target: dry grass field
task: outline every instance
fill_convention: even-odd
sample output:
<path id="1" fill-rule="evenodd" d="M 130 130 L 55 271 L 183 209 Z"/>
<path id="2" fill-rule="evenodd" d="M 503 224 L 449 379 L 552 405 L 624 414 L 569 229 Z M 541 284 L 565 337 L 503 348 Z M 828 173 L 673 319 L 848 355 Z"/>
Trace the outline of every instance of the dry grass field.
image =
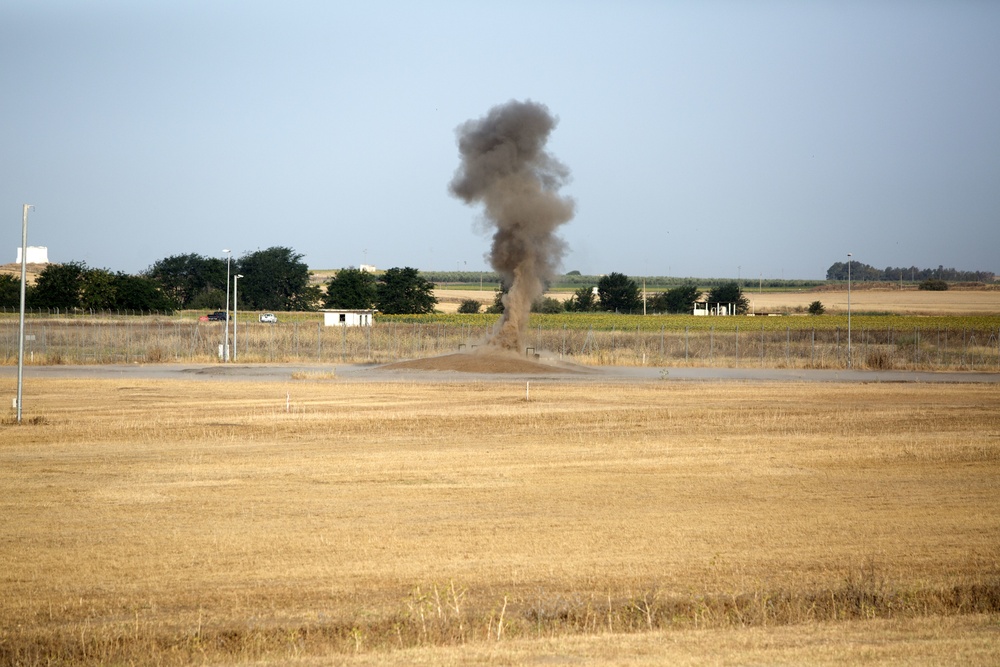
<path id="1" fill-rule="evenodd" d="M 784 664 L 996 664 L 1000 659 L 1000 394 L 993 385 L 707 383 L 575 384 L 532 382 L 529 402 L 522 383 L 351 383 L 325 375 L 278 383 L 37 380 L 30 383 L 28 425 L 0 425 L 0 664 L 331 664 Z"/>

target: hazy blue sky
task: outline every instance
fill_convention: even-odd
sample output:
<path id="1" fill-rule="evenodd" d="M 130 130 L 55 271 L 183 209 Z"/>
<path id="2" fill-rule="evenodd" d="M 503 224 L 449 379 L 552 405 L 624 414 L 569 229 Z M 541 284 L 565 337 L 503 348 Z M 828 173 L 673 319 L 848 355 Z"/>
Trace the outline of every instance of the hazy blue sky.
<path id="1" fill-rule="evenodd" d="M 478 223 L 480 212 L 449 196 L 448 185 L 459 163 L 455 127 L 510 99 L 542 102 L 560 119 L 547 148 L 573 172 L 565 193 L 576 199 L 577 216 L 561 229 L 570 247 L 562 269 L 647 275 L 817 278 L 848 253 L 873 266 L 916 266 L 1000 271 L 1000 2 L 595 2 L 344 2 L 8 0 L 0 5 L 0 208 L 6 221 L 0 261 L 13 262 L 20 242 L 21 205 L 32 203 L 28 244 L 48 246 L 50 259 L 135 272 L 170 254 L 220 255 L 282 245 L 298 250 L 312 269 L 368 264 L 442 270 L 484 270 L 489 240 Z"/>

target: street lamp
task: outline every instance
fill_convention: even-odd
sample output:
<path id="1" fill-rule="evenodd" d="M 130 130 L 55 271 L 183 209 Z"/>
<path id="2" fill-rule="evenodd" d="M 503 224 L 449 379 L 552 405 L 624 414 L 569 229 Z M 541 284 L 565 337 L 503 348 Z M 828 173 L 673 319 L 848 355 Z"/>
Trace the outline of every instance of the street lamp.
<path id="1" fill-rule="evenodd" d="M 230 303 L 229 296 L 230 267 L 231 263 L 231 250 L 223 248 L 223 252 L 227 254 L 227 272 L 226 287 L 227 285 L 225 312 L 226 312 L 225 321 L 225 327 L 223 335 L 223 361 L 228 363 L 229 357 L 229 307 Z"/>
<path id="2" fill-rule="evenodd" d="M 25 332 L 26 278 L 27 232 L 28 211 L 33 205 L 23 204 L 22 227 L 21 272 L 20 297 L 19 332 L 19 345 L 17 379 L 16 406 L 16 421 L 20 424 L 22 420 L 22 400 L 23 366 Z"/>
<path id="3" fill-rule="evenodd" d="M 848 368 L 852 368 L 851 331 L 851 273 L 852 253 L 848 253 L 848 293 L 847 298 L 848 320 Z"/>
<path id="4" fill-rule="evenodd" d="M 237 327 L 238 319 L 237 315 L 238 311 L 238 279 L 245 277 L 241 274 L 237 274 L 233 276 L 233 311 L 234 315 L 233 322 L 233 360 L 235 361 L 237 357 Z"/>

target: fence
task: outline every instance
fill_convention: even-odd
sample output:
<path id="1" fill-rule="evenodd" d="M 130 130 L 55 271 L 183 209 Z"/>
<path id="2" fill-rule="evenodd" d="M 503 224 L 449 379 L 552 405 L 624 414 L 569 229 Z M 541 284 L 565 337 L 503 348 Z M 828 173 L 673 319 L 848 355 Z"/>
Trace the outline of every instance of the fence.
<path id="1" fill-rule="evenodd" d="M 768 367 L 773 368 L 860 368 L 875 369 L 1000 370 L 1000 330 L 931 328 L 895 329 L 853 329 L 849 342 L 846 329 L 786 328 L 783 332 L 749 328 L 733 331 L 660 329 L 660 332 L 537 327 L 529 329 L 525 345 L 540 353 L 586 364 L 607 365 Z M 234 340 L 230 334 L 231 355 L 238 362 L 381 363 L 444 354 L 475 347 L 485 339 L 489 328 L 464 324 L 377 322 L 371 327 L 327 327 L 315 322 L 266 323 L 240 322 Z M 218 360 L 225 324 L 156 317 L 88 319 L 35 318 L 26 321 L 25 359 L 28 364 L 92 364 L 182 362 L 208 363 Z M 18 322 L 4 319 L 0 324 L 0 352 L 6 365 L 16 363 L 18 351 Z"/>

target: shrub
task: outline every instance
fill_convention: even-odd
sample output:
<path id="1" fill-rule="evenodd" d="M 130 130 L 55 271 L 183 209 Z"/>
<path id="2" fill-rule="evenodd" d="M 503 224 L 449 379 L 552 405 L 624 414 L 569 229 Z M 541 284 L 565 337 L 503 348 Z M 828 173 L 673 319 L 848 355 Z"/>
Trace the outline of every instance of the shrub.
<path id="1" fill-rule="evenodd" d="M 894 366 L 893 360 L 890 354 L 886 350 L 879 347 L 875 347 L 868 352 L 865 360 L 867 368 L 875 370 L 891 370 Z"/>
<path id="2" fill-rule="evenodd" d="M 949 288 L 948 283 L 943 280 L 937 279 L 927 279 L 918 284 L 918 290 L 935 291 L 947 291 Z"/>
<path id="3" fill-rule="evenodd" d="M 458 308 L 457 312 L 465 314 L 478 314 L 481 308 L 481 304 L 479 301 L 472 299 L 467 299 L 462 301 Z"/>
<path id="4" fill-rule="evenodd" d="M 825 306 L 818 300 L 811 303 L 808 307 L 808 313 L 812 315 L 822 315 L 825 311 Z"/>
<path id="5" fill-rule="evenodd" d="M 531 311 L 536 313 L 553 314 L 564 312 L 565 308 L 563 303 L 555 298 L 548 297 L 544 297 L 537 300 L 532 304 Z"/>

